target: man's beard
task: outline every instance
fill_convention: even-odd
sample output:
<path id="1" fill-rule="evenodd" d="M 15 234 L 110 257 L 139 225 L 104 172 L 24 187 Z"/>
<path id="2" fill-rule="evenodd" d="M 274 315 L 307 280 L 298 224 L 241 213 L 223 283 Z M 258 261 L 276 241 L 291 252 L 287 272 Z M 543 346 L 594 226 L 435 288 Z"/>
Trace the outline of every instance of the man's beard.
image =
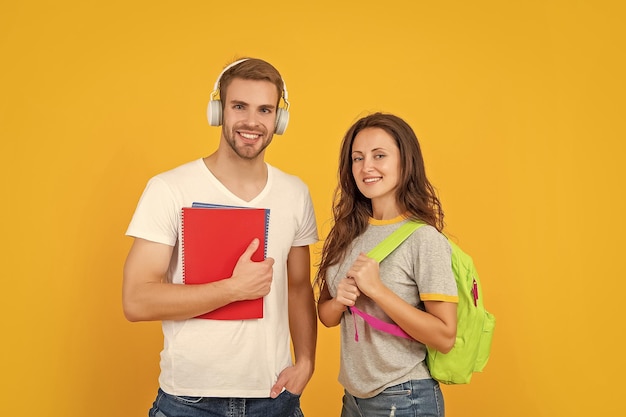
<path id="1" fill-rule="evenodd" d="M 268 147 L 272 140 L 273 134 L 270 138 L 265 139 L 267 132 L 264 132 L 258 140 L 261 141 L 265 140 L 257 151 L 255 147 L 257 143 L 249 145 L 245 144 L 238 147 L 237 142 L 235 138 L 237 134 L 235 128 L 225 129 L 224 133 L 226 141 L 234 152 L 242 159 L 251 160 L 255 159 Z"/>

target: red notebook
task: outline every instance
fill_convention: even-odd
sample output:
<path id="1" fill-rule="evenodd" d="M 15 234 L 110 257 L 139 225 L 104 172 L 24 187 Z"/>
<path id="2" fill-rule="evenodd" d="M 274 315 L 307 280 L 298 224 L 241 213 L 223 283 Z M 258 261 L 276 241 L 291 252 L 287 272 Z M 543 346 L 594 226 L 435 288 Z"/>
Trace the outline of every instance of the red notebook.
<path id="1" fill-rule="evenodd" d="M 231 277 L 237 261 L 254 238 L 259 238 L 260 246 L 250 258 L 254 261 L 263 261 L 266 256 L 267 235 L 270 209 L 222 206 L 200 203 L 194 203 L 193 207 L 182 208 L 182 268 L 184 284 L 189 285 L 208 283 Z M 263 298 L 238 301 L 199 316 L 204 319 L 229 320 L 258 319 L 263 317 Z"/>

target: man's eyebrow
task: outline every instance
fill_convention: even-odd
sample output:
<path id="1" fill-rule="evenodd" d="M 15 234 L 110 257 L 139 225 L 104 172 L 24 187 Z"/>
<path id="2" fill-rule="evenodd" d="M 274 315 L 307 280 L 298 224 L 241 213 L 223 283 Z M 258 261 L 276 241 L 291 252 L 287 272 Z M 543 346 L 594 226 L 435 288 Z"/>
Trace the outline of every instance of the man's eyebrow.
<path id="1" fill-rule="evenodd" d="M 251 104 L 247 102 L 240 100 L 234 99 L 229 101 L 229 104 L 234 105 L 243 105 L 248 106 Z M 257 107 L 275 109 L 276 107 L 276 105 L 272 104 L 262 104 Z"/>

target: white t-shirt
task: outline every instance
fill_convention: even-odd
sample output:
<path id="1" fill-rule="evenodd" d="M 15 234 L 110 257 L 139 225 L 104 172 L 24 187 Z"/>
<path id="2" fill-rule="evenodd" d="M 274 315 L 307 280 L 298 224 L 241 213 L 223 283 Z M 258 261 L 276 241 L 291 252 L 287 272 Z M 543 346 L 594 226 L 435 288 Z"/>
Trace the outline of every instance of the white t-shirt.
<path id="1" fill-rule="evenodd" d="M 150 179 L 142 195 L 127 231 L 126 235 L 175 246 L 167 278 L 172 283 L 182 284 L 181 254 L 179 248 L 181 236 L 181 209 L 195 202 L 263 208 L 270 209 L 269 229 L 267 243 L 267 256 L 275 259 L 273 280 L 270 293 L 264 297 L 264 315 L 263 319 L 231 321 L 196 319 L 177 321 L 163 321 L 164 347 L 161 353 L 160 387 L 166 392 L 175 395 L 212 397 L 267 397 L 280 372 L 291 364 L 286 262 L 291 246 L 306 246 L 318 241 L 316 221 L 308 188 L 300 179 L 268 165 L 268 176 L 266 186 L 252 201 L 246 202 L 234 195 L 212 174 L 200 158 Z"/>

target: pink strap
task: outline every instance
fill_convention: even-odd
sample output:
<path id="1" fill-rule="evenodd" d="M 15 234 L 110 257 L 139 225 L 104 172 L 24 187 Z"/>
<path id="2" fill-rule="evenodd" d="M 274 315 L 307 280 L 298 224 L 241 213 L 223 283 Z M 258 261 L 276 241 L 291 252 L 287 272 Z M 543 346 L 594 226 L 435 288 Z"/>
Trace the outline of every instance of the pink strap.
<path id="1" fill-rule="evenodd" d="M 398 326 L 394 324 L 390 323 L 386 323 L 379 319 L 361 311 L 357 308 L 353 306 L 348 309 L 353 313 L 355 330 L 355 341 L 359 342 L 358 341 L 358 335 L 356 323 L 356 317 L 354 317 L 354 313 L 355 314 L 361 317 L 367 323 L 372 327 L 380 331 L 396 336 L 408 339 L 414 339 Z"/>

